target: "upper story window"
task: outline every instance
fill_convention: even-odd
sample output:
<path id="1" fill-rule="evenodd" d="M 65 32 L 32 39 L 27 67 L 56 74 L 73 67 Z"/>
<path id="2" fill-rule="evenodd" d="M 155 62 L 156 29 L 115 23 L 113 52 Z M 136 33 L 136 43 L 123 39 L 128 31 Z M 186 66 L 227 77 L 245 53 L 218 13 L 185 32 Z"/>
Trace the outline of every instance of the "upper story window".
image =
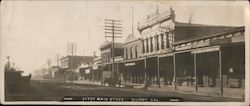
<path id="1" fill-rule="evenodd" d="M 110 59 L 110 57 L 108 53 L 107 55 L 107 61 L 111 60 Z"/>
<path id="2" fill-rule="evenodd" d="M 138 57 L 137 48 L 137 46 L 135 46 L 135 57 Z"/>
<path id="3" fill-rule="evenodd" d="M 108 56 L 109 55 L 105 54 L 105 59 L 106 63 L 108 60 Z"/>
<path id="4" fill-rule="evenodd" d="M 125 53 L 124 52 L 125 55 L 125 59 L 128 59 L 127 54 L 127 49 L 124 49 Z"/>
<path id="5" fill-rule="evenodd" d="M 112 60 L 111 59 L 111 54 L 108 54 L 108 61 Z"/>
<path id="6" fill-rule="evenodd" d="M 153 52 L 153 37 L 151 37 L 150 40 L 150 52 Z"/>
<path id="7" fill-rule="evenodd" d="M 132 47 L 130 49 L 130 58 L 132 59 L 133 58 Z"/>
<path id="8" fill-rule="evenodd" d="M 144 45 L 145 40 L 143 40 L 142 43 L 142 53 L 145 53 L 145 43 Z"/>
<path id="9" fill-rule="evenodd" d="M 174 39 L 174 35 L 173 30 L 171 33 L 170 31 L 169 38 L 169 48 L 172 43 L 173 43 Z"/>
<path id="10" fill-rule="evenodd" d="M 169 34 L 170 33 L 166 32 L 166 48 L 169 48 Z"/>
<path id="11" fill-rule="evenodd" d="M 158 35 L 155 37 L 156 41 L 155 39 L 156 43 L 156 48 L 158 52 L 159 48 L 159 36 Z"/>
<path id="12" fill-rule="evenodd" d="M 161 49 L 164 49 L 164 34 L 160 34 L 161 40 Z"/>
<path id="13" fill-rule="evenodd" d="M 149 39 L 147 37 L 146 42 L 146 53 L 150 52 L 149 51 L 149 40 L 148 42 Z"/>

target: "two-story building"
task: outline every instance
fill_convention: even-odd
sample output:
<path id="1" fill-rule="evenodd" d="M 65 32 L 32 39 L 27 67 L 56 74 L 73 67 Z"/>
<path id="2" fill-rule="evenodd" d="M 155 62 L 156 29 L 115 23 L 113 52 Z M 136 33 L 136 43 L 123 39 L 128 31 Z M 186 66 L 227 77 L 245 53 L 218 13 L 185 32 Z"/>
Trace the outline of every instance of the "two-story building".
<path id="1" fill-rule="evenodd" d="M 112 42 L 106 41 L 103 45 L 102 44 L 100 48 L 99 48 L 101 52 L 101 58 L 103 71 L 102 76 L 102 78 L 105 84 L 105 81 L 107 81 L 111 79 L 118 79 L 120 71 L 119 73 L 119 65 L 121 68 L 121 63 L 119 62 L 115 62 L 118 60 L 116 59 L 120 60 L 124 59 L 122 58 L 123 54 L 123 48 L 122 43 L 114 43 L 114 67 L 113 67 L 114 69 L 112 70 L 113 60 L 112 56 L 113 52 L 112 46 Z"/>
<path id="2" fill-rule="evenodd" d="M 172 44 L 174 43 L 175 35 L 174 37 L 175 23 L 175 12 L 174 12 L 171 7 L 170 10 L 162 13 L 161 14 L 158 10 L 153 13 L 148 15 L 146 19 L 139 23 L 138 24 L 138 30 L 140 34 L 142 41 L 142 55 L 140 56 L 144 57 L 144 64 L 146 73 L 146 77 L 149 82 L 149 83 L 156 84 L 161 82 L 165 82 L 167 84 L 171 84 L 173 80 L 173 64 L 172 66 L 173 60 L 173 48 Z"/>
<path id="3" fill-rule="evenodd" d="M 177 22 L 175 19 L 175 12 L 171 7 L 170 10 L 162 13 L 156 12 L 147 16 L 147 17 L 143 22 L 138 24 L 138 30 L 140 33 L 142 40 L 142 52 L 141 56 L 144 57 L 144 63 L 146 75 L 146 79 L 153 84 L 159 84 L 159 88 L 162 85 L 175 85 L 174 88 L 177 89 L 178 87 L 185 86 L 195 87 L 196 92 L 199 87 L 213 87 L 219 91 L 221 90 L 221 94 L 223 94 L 223 87 L 244 87 L 244 83 L 245 61 L 244 62 L 245 54 L 244 27 L 232 26 L 219 26 Z"/>
<path id="4" fill-rule="evenodd" d="M 101 75 L 102 75 L 101 59 L 100 57 L 96 56 L 93 57 L 95 58 L 91 61 L 86 62 L 82 62 L 80 66 L 78 67 L 79 71 L 80 71 L 78 80 L 82 81 L 83 80 L 93 81 L 100 82 L 102 77 Z"/>
<path id="5" fill-rule="evenodd" d="M 123 43 L 124 52 L 124 56 L 123 54 L 124 60 L 121 62 L 124 64 L 123 79 L 124 80 L 123 82 L 127 84 L 142 84 L 144 83 L 145 75 L 144 62 L 144 58 L 142 56 L 142 40 L 141 38 L 137 38 L 133 35 L 128 35 L 127 40 L 126 38 L 124 45 Z"/>
<path id="6" fill-rule="evenodd" d="M 85 62 L 81 63 L 81 65 L 77 68 L 79 69 L 79 73 L 78 80 L 81 81 L 87 81 L 85 80 L 91 81 L 92 79 L 93 74 L 92 76 L 93 71 L 92 73 L 93 69 L 92 70 L 93 65 L 93 62 L 91 61 L 89 62 Z"/>
<path id="7" fill-rule="evenodd" d="M 73 56 L 67 55 L 69 56 L 63 57 L 60 59 L 60 65 L 61 63 L 59 73 L 60 73 L 61 79 L 68 80 L 78 80 L 79 71 L 78 71 L 79 69 L 78 68 L 81 64 L 82 63 L 87 63 L 93 60 L 93 56 Z"/>

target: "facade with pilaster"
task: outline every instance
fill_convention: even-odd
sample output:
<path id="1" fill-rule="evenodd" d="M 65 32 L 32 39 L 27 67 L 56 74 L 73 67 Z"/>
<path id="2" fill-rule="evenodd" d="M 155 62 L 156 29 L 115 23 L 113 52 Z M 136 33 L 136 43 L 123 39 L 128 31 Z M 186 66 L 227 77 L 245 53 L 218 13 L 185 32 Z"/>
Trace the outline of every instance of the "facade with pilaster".
<path id="1" fill-rule="evenodd" d="M 223 95 L 224 89 L 228 89 L 237 88 L 242 89 L 244 94 L 245 58 L 245 43 L 244 39 L 245 33 L 245 28 L 242 26 L 220 26 L 199 24 L 178 22 L 175 19 L 175 12 L 171 7 L 170 10 L 162 13 L 156 12 L 147 16 L 145 20 L 138 24 L 138 31 L 140 32 L 142 49 L 142 53 L 141 55 L 144 59 L 145 78 L 148 85 L 151 86 L 158 85 L 159 87 L 171 85 L 175 89 L 186 89 L 187 86 L 192 91 L 197 91 L 200 89 L 211 89 L 215 91 L 219 91 L 219 95 Z"/>

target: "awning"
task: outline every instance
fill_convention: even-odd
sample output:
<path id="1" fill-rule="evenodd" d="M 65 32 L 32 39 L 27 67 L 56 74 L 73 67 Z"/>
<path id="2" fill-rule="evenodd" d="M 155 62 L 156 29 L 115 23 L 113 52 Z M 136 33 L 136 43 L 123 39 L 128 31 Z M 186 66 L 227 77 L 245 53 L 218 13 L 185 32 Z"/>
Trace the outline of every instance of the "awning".
<path id="1" fill-rule="evenodd" d="M 123 62 L 131 62 L 143 60 L 146 58 L 141 57 L 140 58 L 136 58 L 127 60 L 120 61 Z"/>
<path id="2" fill-rule="evenodd" d="M 195 49 L 191 51 L 192 54 L 197 53 L 203 53 L 208 52 L 219 51 L 220 50 L 220 46 L 214 46 L 210 47 L 207 47 L 203 48 Z"/>
<path id="3" fill-rule="evenodd" d="M 157 56 L 159 57 L 166 57 L 173 56 L 173 53 L 165 53 L 167 54 L 161 54 Z"/>

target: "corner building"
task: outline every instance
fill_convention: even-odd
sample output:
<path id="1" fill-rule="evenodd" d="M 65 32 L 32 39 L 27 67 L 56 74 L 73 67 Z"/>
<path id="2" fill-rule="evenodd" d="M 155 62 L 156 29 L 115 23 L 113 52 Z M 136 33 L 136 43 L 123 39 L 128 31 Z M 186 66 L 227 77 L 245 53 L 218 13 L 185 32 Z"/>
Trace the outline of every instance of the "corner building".
<path id="1" fill-rule="evenodd" d="M 158 10 L 153 13 L 148 15 L 142 22 L 138 23 L 138 31 L 140 32 L 141 42 L 141 54 L 137 57 L 143 58 L 144 64 L 145 79 L 150 86 L 158 85 L 159 87 L 169 85 L 175 89 L 196 91 L 201 90 L 211 90 L 211 92 L 223 95 L 225 89 L 229 91 L 234 88 L 239 88 L 236 90 L 242 91 L 244 97 L 245 61 L 245 43 L 244 39 L 245 33 L 245 28 L 242 26 L 219 26 L 177 22 L 175 19 L 175 12 L 171 7 L 170 10 L 159 14 Z"/>

